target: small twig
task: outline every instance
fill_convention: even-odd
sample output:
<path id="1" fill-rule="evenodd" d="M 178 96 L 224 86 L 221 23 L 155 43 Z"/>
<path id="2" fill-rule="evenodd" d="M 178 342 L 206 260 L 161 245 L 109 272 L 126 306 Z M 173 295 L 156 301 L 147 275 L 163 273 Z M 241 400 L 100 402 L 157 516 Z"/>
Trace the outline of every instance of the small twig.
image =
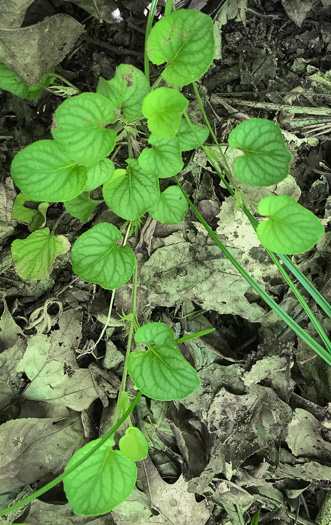
<path id="1" fill-rule="evenodd" d="M 129 27 L 142 34 L 145 36 L 145 30 L 136 25 L 129 21 L 127 21 L 127 23 L 128 27 Z"/>
<path id="2" fill-rule="evenodd" d="M 66 213 L 67 213 L 65 209 L 59 216 L 56 220 L 51 233 L 54 234 L 60 222 Z"/>
<path id="3" fill-rule="evenodd" d="M 293 106 L 285 104 L 278 104 L 265 102 L 261 102 L 248 100 L 243 100 L 239 98 L 231 98 L 226 100 L 235 105 L 240 105 L 253 108 L 260 109 L 276 111 L 280 111 L 282 110 L 292 114 L 322 115 L 326 116 L 331 115 L 331 108 L 323 107 L 315 107 Z M 211 102 L 214 104 L 223 104 L 223 99 L 217 95 L 211 95 Z"/>
<path id="4" fill-rule="evenodd" d="M 93 38 L 86 35 L 82 35 L 81 38 L 82 39 L 90 43 L 108 50 L 112 52 L 113 53 L 120 55 L 131 55 L 140 57 L 144 57 L 144 53 L 143 52 L 127 49 L 121 48 L 123 47 L 118 47 L 112 46 L 112 45 Z"/>

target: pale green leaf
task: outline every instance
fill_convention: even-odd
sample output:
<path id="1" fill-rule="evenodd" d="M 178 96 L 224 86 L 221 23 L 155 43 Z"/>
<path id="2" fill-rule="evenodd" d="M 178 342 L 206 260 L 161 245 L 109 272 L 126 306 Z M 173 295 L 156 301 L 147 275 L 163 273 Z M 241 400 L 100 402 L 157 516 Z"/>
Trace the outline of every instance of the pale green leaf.
<path id="1" fill-rule="evenodd" d="M 161 193 L 157 202 L 147 210 L 153 219 L 165 224 L 180 224 L 187 212 L 188 206 L 187 202 L 181 190 L 178 186 L 171 186 Z"/>
<path id="2" fill-rule="evenodd" d="M 119 443 L 119 447 L 122 453 L 127 457 L 133 461 L 139 461 L 143 459 L 147 458 L 148 452 L 148 444 L 146 439 L 144 435 L 138 428 L 134 427 L 129 427 L 126 431 L 125 435 L 120 439 Z"/>
<path id="3" fill-rule="evenodd" d="M 120 64 L 117 69 L 114 78 L 108 81 L 101 77 L 100 77 L 97 89 L 97 93 L 101 94 L 108 98 L 116 108 L 123 111 L 124 117 L 128 120 L 133 120 L 140 117 L 142 114 L 142 103 L 145 96 L 146 96 L 150 89 L 149 83 L 144 73 L 132 65 L 128 64 Z"/>
<path id="4" fill-rule="evenodd" d="M 73 471 L 64 478 L 64 489 L 69 503 L 75 514 L 89 516 L 96 516 L 108 513 L 128 497 L 134 488 L 137 476 L 137 469 L 135 463 L 123 455 L 120 451 L 111 449 L 115 441 L 109 440 L 102 444 L 98 450 Z M 90 442 L 76 452 L 67 464 L 65 471 L 71 468 L 91 450 L 100 440 L 100 438 Z"/>
<path id="5" fill-rule="evenodd" d="M 136 342 L 146 344 L 148 349 L 147 351 L 136 351 L 130 354 L 128 361 L 128 371 L 137 388 L 139 388 L 144 395 L 153 399 L 164 401 L 183 399 L 196 390 L 200 385 L 200 380 L 198 375 L 192 366 L 188 363 L 179 350 L 174 338 L 171 328 L 163 323 L 148 323 L 137 330 L 135 337 Z"/>
<path id="6" fill-rule="evenodd" d="M 114 289 L 118 288 L 127 282 L 132 276 L 136 261 L 133 250 L 128 246 L 117 246 L 117 242 L 121 241 L 122 237 L 120 232 L 114 225 L 107 223 L 99 223 L 83 234 L 77 239 L 72 248 L 71 254 L 73 271 L 83 279 L 88 282 L 92 282 L 100 285 L 105 289 Z"/>
<path id="7" fill-rule="evenodd" d="M 31 222 L 30 228 L 32 233 L 33 232 L 45 225 L 47 216 L 47 212 L 49 205 L 49 203 L 45 202 L 38 204 L 38 212 Z"/>
<path id="8" fill-rule="evenodd" d="M 36 231 L 23 240 L 19 239 L 14 240 L 11 246 L 12 257 L 15 263 L 15 269 L 22 279 L 42 279 L 48 277 L 52 270 L 55 260 L 58 256 L 66 253 L 70 249 L 70 244 L 66 237 L 51 235 L 49 228 Z"/>
<path id="9" fill-rule="evenodd" d="M 70 159 L 59 144 L 52 140 L 41 140 L 33 143 L 16 154 L 12 162 L 11 169 L 11 174 L 14 181 L 21 191 L 32 200 L 38 201 L 61 202 L 73 199 L 83 191 L 87 179 L 86 166 L 80 166 L 75 162 Z"/>
<path id="10" fill-rule="evenodd" d="M 171 13 L 156 23 L 152 29 L 147 41 L 147 53 L 152 63 L 159 65 L 165 62 L 168 64 L 162 73 L 162 77 L 170 84 L 177 86 L 187 85 L 196 80 L 206 73 L 213 61 L 215 44 L 214 40 L 213 21 L 209 16 L 198 11 L 182 9 Z"/>
<path id="11" fill-rule="evenodd" d="M 27 202 L 31 202 L 31 199 L 24 194 L 20 193 L 16 196 L 12 210 L 12 215 L 13 219 L 17 220 L 17 221 L 25 223 L 30 224 L 35 216 L 38 215 L 38 211 L 37 207 L 33 209 L 23 205 Z"/>
<path id="12" fill-rule="evenodd" d="M 103 184 L 111 178 L 114 172 L 114 166 L 113 162 L 108 159 L 104 159 L 87 167 L 87 181 L 84 190 L 87 191 L 91 191 Z"/>
<path id="13" fill-rule="evenodd" d="M 128 166 L 127 171 L 123 170 L 116 170 L 112 178 L 103 185 L 103 196 L 107 205 L 118 215 L 124 219 L 132 221 L 140 218 L 157 199 L 159 194 L 158 178 L 154 175 L 142 169 L 139 165 L 137 159 L 127 159 Z"/>
<path id="14" fill-rule="evenodd" d="M 178 130 L 182 114 L 188 105 L 188 100 L 179 92 L 169 88 L 161 87 L 149 93 L 144 99 L 142 109 L 143 114 L 148 120 L 149 131 L 159 137 L 168 138 L 175 136 Z"/>
<path id="15" fill-rule="evenodd" d="M 91 214 L 97 205 L 104 201 L 99 200 L 95 200 L 91 199 L 89 192 L 85 191 L 74 199 L 65 203 L 65 207 L 68 212 L 72 216 L 77 218 L 83 222 L 87 222 Z"/>
<path id="16" fill-rule="evenodd" d="M 70 158 L 82 164 L 91 165 L 107 157 L 114 148 L 116 141 L 116 135 L 115 131 L 111 129 L 107 129 L 107 125 L 115 122 L 114 106 L 107 98 L 99 94 L 87 92 L 75 97 L 70 98 L 66 100 L 59 106 L 55 112 L 51 130 L 53 138 L 64 146 Z"/>
<path id="17" fill-rule="evenodd" d="M 192 131 L 191 127 L 185 118 L 182 118 L 179 127 L 178 132 L 176 136 L 179 142 L 180 150 L 183 151 L 188 151 L 193 150 L 199 147 L 204 144 L 208 137 L 209 133 L 207 128 L 192 124 L 193 130 L 195 131 Z"/>
<path id="18" fill-rule="evenodd" d="M 248 185 L 255 186 L 267 186 L 275 184 L 283 180 L 289 173 L 292 157 L 291 153 L 287 150 L 284 139 L 279 126 L 272 121 L 257 118 L 247 120 L 238 125 L 230 134 L 228 140 L 229 145 L 233 148 L 238 148 L 244 151 L 245 155 L 236 159 L 234 166 L 235 176 L 242 182 Z"/>
<path id="19" fill-rule="evenodd" d="M 181 156 L 181 151 L 177 137 L 175 137 L 168 139 L 161 138 L 154 135 L 150 135 L 149 142 L 153 147 L 151 148 L 144 148 L 138 159 L 139 164 L 144 170 L 149 172 L 160 178 L 172 177 L 181 171 L 184 165 Z"/>
<path id="20" fill-rule="evenodd" d="M 44 87 L 48 85 L 53 81 L 54 77 L 51 73 L 45 73 L 37 84 L 29 86 L 24 83 L 17 75 L 8 68 L 0 61 L 0 89 L 6 90 L 19 97 L 29 99 L 35 99 L 40 93 Z"/>
<path id="21" fill-rule="evenodd" d="M 277 196 L 272 195 L 264 198 L 258 203 L 258 211 L 260 215 L 268 216 L 268 220 L 265 220 L 259 223 L 256 232 L 260 241 L 265 247 L 274 252 L 292 255 L 304 253 L 313 247 L 324 233 L 324 229 L 318 218 L 310 211 L 299 204 L 291 197 L 287 195 Z"/>

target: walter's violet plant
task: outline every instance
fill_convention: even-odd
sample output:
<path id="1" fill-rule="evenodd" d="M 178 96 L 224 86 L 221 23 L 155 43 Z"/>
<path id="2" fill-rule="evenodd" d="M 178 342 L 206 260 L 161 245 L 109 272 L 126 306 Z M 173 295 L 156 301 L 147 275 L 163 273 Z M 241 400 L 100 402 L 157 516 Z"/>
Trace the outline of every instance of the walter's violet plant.
<path id="1" fill-rule="evenodd" d="M 121 64 L 111 80 L 100 79 L 95 93 L 87 92 L 67 99 L 56 109 L 51 130 L 53 140 L 37 141 L 20 151 L 13 159 L 11 173 L 15 183 L 22 193 L 17 196 L 13 211 L 14 218 L 30 224 L 32 233 L 24 240 L 18 239 L 12 243 L 12 254 L 17 273 L 24 279 L 41 279 L 48 276 L 57 257 L 71 249 L 68 239 L 43 226 L 49 202 L 63 202 L 66 212 L 86 223 L 98 202 L 90 198 L 90 192 L 101 186 L 104 200 L 109 208 L 125 221 L 122 231 L 108 222 L 98 223 L 80 236 L 71 248 L 72 271 L 85 281 L 98 284 L 107 290 L 115 290 L 133 278 L 133 296 L 128 350 L 113 428 L 101 438 L 92 441 L 76 452 L 69 462 L 63 474 L 32 495 L 10 507 L 13 511 L 63 481 L 69 503 L 76 514 L 95 516 L 109 512 L 129 496 L 135 485 L 137 474 L 136 462 L 148 457 L 147 442 L 140 430 L 130 425 L 116 447 L 113 437 L 120 425 L 127 419 L 142 395 L 159 401 L 181 400 L 200 388 L 200 380 L 197 373 L 180 352 L 177 343 L 206 333 L 192 334 L 176 341 L 171 328 L 163 323 L 148 323 L 140 327 L 135 314 L 135 297 L 137 286 L 137 270 L 135 253 L 126 243 L 133 222 L 148 214 L 156 220 L 166 224 L 179 224 L 187 213 L 188 204 L 211 236 L 229 259 L 267 303 L 280 315 L 287 324 L 331 365 L 330 341 L 279 261 L 280 257 L 290 269 L 293 265 L 287 255 L 303 253 L 315 245 L 323 233 L 323 227 L 316 216 L 287 195 L 263 197 L 255 211 L 264 218 L 258 222 L 245 203 L 245 195 L 236 193 L 236 179 L 248 185 L 260 187 L 276 184 L 288 177 L 292 155 L 287 149 L 280 128 L 272 121 L 254 118 L 240 124 L 229 134 L 228 145 L 241 151 L 231 171 L 221 148 L 212 150 L 206 143 L 209 133 L 219 146 L 207 119 L 207 127 L 193 124 L 188 115 L 189 102 L 179 89 L 192 83 L 206 119 L 195 81 L 207 72 L 214 58 L 213 20 L 201 12 L 182 9 L 169 13 L 154 25 L 146 41 L 146 52 L 152 64 L 165 65 L 158 80 L 151 89 L 148 76 L 132 65 Z M 324 344 L 320 345 L 284 312 L 241 266 L 220 242 L 186 195 L 176 177 L 183 167 L 182 153 L 202 146 L 208 159 L 250 220 L 262 245 L 266 248 L 310 317 Z M 150 132 L 148 143 L 137 158 L 133 154 L 130 137 L 138 132 L 138 127 L 144 119 Z M 121 137 L 128 137 L 129 155 L 125 165 L 116 170 L 110 157 Z M 127 372 L 139 391 L 132 403 L 124 390 Z M 308 281 L 303 284 L 326 312 L 330 307 Z M 174 178 L 166 189 L 160 192 L 159 178 Z M 26 209 L 23 204 L 28 201 L 39 202 L 37 210 Z M 138 350 L 130 352 L 133 338 Z M 1 511 L 0 516 L 8 513 L 10 508 Z"/>

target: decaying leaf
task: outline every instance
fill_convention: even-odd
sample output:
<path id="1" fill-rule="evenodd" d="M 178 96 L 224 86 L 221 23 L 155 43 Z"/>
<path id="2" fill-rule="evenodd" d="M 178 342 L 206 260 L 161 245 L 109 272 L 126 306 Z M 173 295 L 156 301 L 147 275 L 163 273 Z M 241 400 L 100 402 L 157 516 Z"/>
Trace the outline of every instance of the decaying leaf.
<path id="1" fill-rule="evenodd" d="M 26 519 L 30 525 L 40 525 L 41 523 L 44 525 L 67 525 L 107 525 L 105 521 L 104 517 L 87 517 L 80 515 L 75 515 L 68 504 L 64 505 L 51 504 L 37 499 L 33 501 L 27 518 Z"/>
<path id="2" fill-rule="evenodd" d="M 230 313 L 241 316 L 253 322 L 258 322 L 264 313 L 263 309 L 254 303 L 250 303 L 245 295 L 250 287 L 222 253 L 217 246 L 204 245 L 205 240 L 203 234 L 201 238 L 197 237 L 196 242 L 178 242 L 162 247 L 155 251 L 141 269 L 141 284 L 148 288 L 150 303 L 166 306 L 172 306 L 177 302 L 187 298 L 207 310 L 214 310 L 221 314 Z M 231 252 L 235 257 L 240 259 L 240 251 L 234 247 Z"/>
<path id="3" fill-rule="evenodd" d="M 309 12 L 316 4 L 314 0 L 282 0 L 282 3 L 285 10 L 290 19 L 298 26 L 300 27 L 307 16 Z"/>
<path id="4" fill-rule="evenodd" d="M 64 468 L 74 451 L 83 445 L 82 425 L 79 417 L 75 416 L 58 421 L 52 418 L 44 418 L 16 419 L 3 424 L 0 428 L 0 476 L 1 492 L 7 492 L 37 481 L 48 474 L 53 474 Z"/>
<path id="5" fill-rule="evenodd" d="M 160 513 L 162 520 L 171 523 L 179 523 L 182 525 L 205 525 L 210 515 L 205 502 L 197 503 L 195 496 L 187 491 L 188 484 L 181 476 L 175 483 L 170 485 L 163 481 L 150 459 L 148 458 L 139 464 L 139 476 L 145 492 L 149 499 L 151 507 L 155 509 Z"/>
<path id="6" fill-rule="evenodd" d="M 292 420 L 288 426 L 287 435 L 286 440 L 293 454 L 298 457 L 303 457 L 309 459 L 317 459 L 322 463 L 331 461 L 331 443 L 324 440 L 321 434 L 322 428 L 320 423 L 312 414 L 305 410 L 298 408 L 294 412 Z"/>
<path id="7" fill-rule="evenodd" d="M 98 396 L 89 370 L 78 367 L 75 356 L 75 350 L 79 343 L 81 335 L 81 316 L 74 311 L 66 311 L 59 320 L 59 330 L 53 330 L 49 336 L 41 334 L 30 337 L 26 351 L 23 358 L 17 366 L 17 370 L 25 373 L 31 382 L 25 390 L 23 395 L 24 399 L 63 405 L 76 411 L 85 410 Z"/>
<path id="8" fill-rule="evenodd" d="M 34 25 L 23 28 L 15 28 L 9 31 L 7 28 L 0 28 L 0 60 L 11 70 L 28 85 L 33 85 L 38 83 L 43 74 L 49 71 L 62 60 L 72 48 L 77 39 L 85 29 L 80 23 L 70 16 L 63 13 L 60 13 L 49 17 L 42 21 Z"/>
<path id="9" fill-rule="evenodd" d="M 2 0 L 0 7 L 0 13 L 1 27 L 6 29 L 19 27 L 23 21 L 26 11 L 30 5 L 35 1 L 33 0 Z"/>
<path id="10" fill-rule="evenodd" d="M 2 351 L 11 348 L 18 340 L 20 335 L 22 335 L 22 330 L 19 325 L 17 325 L 10 313 L 7 304 L 6 300 L 3 300 L 4 309 L 0 321 L 0 351 Z"/>

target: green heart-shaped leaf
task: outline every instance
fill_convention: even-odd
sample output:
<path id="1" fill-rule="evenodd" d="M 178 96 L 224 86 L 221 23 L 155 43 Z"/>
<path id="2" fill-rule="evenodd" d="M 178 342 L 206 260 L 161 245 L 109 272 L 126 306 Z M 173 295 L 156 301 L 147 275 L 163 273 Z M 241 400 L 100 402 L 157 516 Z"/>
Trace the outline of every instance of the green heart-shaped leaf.
<path id="1" fill-rule="evenodd" d="M 80 276 L 83 280 L 101 285 L 105 289 L 114 289 L 118 288 L 124 284 L 131 278 L 136 262 L 135 256 L 133 250 L 128 246 L 122 246 L 118 247 L 116 244 L 122 237 L 120 232 L 114 225 L 107 223 L 99 223 L 83 234 L 77 239 L 73 246 L 71 251 L 72 265 L 74 273 Z"/>
<path id="2" fill-rule="evenodd" d="M 11 174 L 15 183 L 20 189 L 24 193 L 32 200 L 38 201 L 61 202 L 70 200 L 76 197 L 83 191 L 87 178 L 86 166 L 80 166 L 75 162 L 70 159 L 59 144 L 52 140 L 36 141 L 16 154 L 12 162 L 11 169 Z"/>
<path id="3" fill-rule="evenodd" d="M 161 193 L 157 202 L 153 206 L 148 209 L 148 213 L 156 220 L 165 224 L 180 224 L 188 210 L 188 204 L 181 190 L 178 186 L 171 186 Z"/>
<path id="4" fill-rule="evenodd" d="M 150 134 L 149 142 L 154 148 L 144 148 L 138 159 L 139 164 L 144 170 L 149 172 L 160 178 L 172 177 L 181 171 L 184 165 L 181 157 L 181 153 L 177 136 L 170 139 L 164 139 Z"/>
<path id="5" fill-rule="evenodd" d="M 120 439 L 119 443 L 119 447 L 122 453 L 127 457 L 133 461 L 139 461 L 146 458 L 148 454 L 148 444 L 146 439 L 142 432 L 138 428 L 134 427 L 129 427 L 126 431 L 125 435 Z"/>
<path id="6" fill-rule="evenodd" d="M 79 196 L 72 200 L 65 203 L 65 207 L 69 214 L 85 223 L 89 218 L 95 207 L 103 201 L 99 200 L 95 200 L 91 199 L 89 192 L 82 192 Z"/>
<path id="7" fill-rule="evenodd" d="M 200 385 L 200 380 L 198 375 L 194 368 L 190 365 L 182 355 L 179 350 L 170 327 L 162 323 L 148 323 L 137 330 L 135 337 L 136 342 L 145 344 L 149 347 L 147 351 L 136 351 L 130 354 L 128 361 L 128 371 L 137 388 L 139 388 L 144 395 L 153 399 L 164 401 L 183 399 L 196 390 Z"/>
<path id="8" fill-rule="evenodd" d="M 181 9 L 182 10 L 172 12 L 156 23 L 152 29 L 147 41 L 147 52 L 151 62 L 158 65 L 167 62 L 167 66 L 162 73 L 162 77 L 170 84 L 177 86 L 184 86 L 198 79 L 207 72 L 214 58 L 215 46 L 213 26 L 213 20 L 208 16 L 198 11 Z"/>
<path id="9" fill-rule="evenodd" d="M 181 151 L 189 151 L 197 148 L 203 145 L 208 138 L 209 132 L 207 128 L 192 124 L 193 132 L 191 127 L 184 117 L 182 118 L 179 127 L 178 132 L 176 136 L 178 140 Z"/>
<path id="10" fill-rule="evenodd" d="M 128 497 L 131 493 L 135 485 L 137 476 L 137 469 L 135 463 L 123 455 L 121 451 L 115 450 L 111 447 L 115 444 L 113 440 L 109 441 L 101 445 L 99 449 L 88 458 L 72 472 L 66 475 L 63 482 L 66 495 L 69 503 L 76 515 L 96 516 L 108 513 Z M 100 438 L 90 442 L 76 452 L 69 461 L 64 472 L 71 468 L 89 452 L 101 440 Z"/>
<path id="11" fill-rule="evenodd" d="M 175 136 L 178 130 L 182 114 L 182 112 L 188 107 L 188 100 L 179 92 L 169 88 L 161 87 L 149 93 L 144 99 L 142 109 L 143 114 L 148 120 L 148 127 L 151 132 L 152 133 L 159 137 L 168 138 Z"/>
<path id="12" fill-rule="evenodd" d="M 114 172 L 114 166 L 113 162 L 108 159 L 104 159 L 100 161 L 87 167 L 87 181 L 84 190 L 87 191 L 91 191 L 95 189 L 107 181 L 111 178 Z"/>
<path id="13" fill-rule="evenodd" d="M 19 97 L 29 99 L 35 99 L 40 93 L 44 87 L 52 83 L 54 76 L 51 72 L 43 75 L 38 84 L 33 85 L 29 86 L 27 85 L 0 61 L 0 89 L 6 90 Z"/>
<path id="14" fill-rule="evenodd" d="M 118 215 L 124 219 L 132 221 L 138 219 L 147 211 L 148 207 L 157 200 L 159 193 L 158 180 L 156 176 L 143 170 L 139 165 L 137 159 L 127 159 L 128 167 L 127 172 L 124 170 L 116 170 L 112 178 L 103 185 L 103 196 L 107 205 Z"/>
<path id="15" fill-rule="evenodd" d="M 287 195 L 277 196 L 272 195 L 264 198 L 258 203 L 258 211 L 260 215 L 268 216 L 268 220 L 261 221 L 256 230 L 258 238 L 263 245 L 271 251 L 290 255 L 303 253 L 311 249 L 318 241 L 325 231 L 318 218 L 310 211 L 299 204 L 291 197 Z"/>
<path id="16" fill-rule="evenodd" d="M 107 157 L 114 148 L 116 143 L 116 134 L 114 130 L 106 128 L 107 124 L 114 123 L 116 119 L 114 111 L 114 107 L 110 100 L 99 94 L 86 92 L 80 95 L 67 99 L 59 106 L 55 112 L 51 130 L 53 138 L 64 146 L 70 158 L 82 164 L 90 165 Z"/>
<path id="17" fill-rule="evenodd" d="M 18 239 L 14 240 L 11 246 L 12 255 L 15 265 L 16 272 L 23 279 L 30 279 L 34 280 L 48 277 L 52 270 L 54 262 L 58 256 L 66 253 L 70 247 L 69 241 L 62 235 L 58 236 L 50 235 L 49 227 L 44 229 L 35 231 L 25 239 Z"/>
<path id="18" fill-rule="evenodd" d="M 234 166 L 235 176 L 242 182 L 248 185 L 255 186 L 267 186 L 275 184 L 283 180 L 289 173 L 292 157 L 291 153 L 287 150 L 283 136 L 279 127 L 273 122 L 266 119 L 249 119 L 238 125 L 230 134 L 228 140 L 229 145 L 233 148 L 238 148 L 244 151 L 245 155 L 236 159 Z"/>
<path id="19" fill-rule="evenodd" d="M 97 89 L 97 93 L 101 94 L 108 98 L 116 108 L 122 110 L 125 118 L 128 120 L 133 120 L 140 117 L 142 114 L 142 103 L 144 98 L 150 90 L 149 82 L 143 72 L 131 65 L 127 64 L 120 64 L 117 69 L 114 78 L 108 81 L 101 77 L 100 77 Z"/>

